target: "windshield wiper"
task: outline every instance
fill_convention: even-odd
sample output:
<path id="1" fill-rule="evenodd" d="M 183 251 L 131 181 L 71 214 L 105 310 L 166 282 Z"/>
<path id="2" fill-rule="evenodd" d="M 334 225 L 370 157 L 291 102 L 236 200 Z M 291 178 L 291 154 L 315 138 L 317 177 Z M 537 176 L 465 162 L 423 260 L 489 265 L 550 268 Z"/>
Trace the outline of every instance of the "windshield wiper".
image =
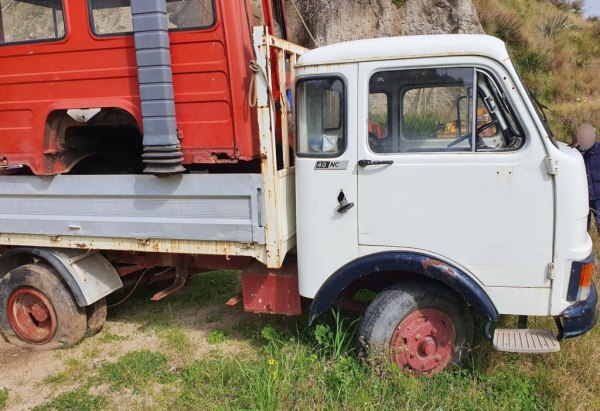
<path id="1" fill-rule="evenodd" d="M 546 111 L 550 111 L 550 109 L 539 101 L 535 95 L 531 91 L 527 86 L 526 88 L 528 93 L 530 97 L 535 104 L 536 109 L 541 118 L 543 119 L 546 130 L 549 134 L 549 137 L 554 141 L 554 134 L 549 125 L 548 117 Z"/>

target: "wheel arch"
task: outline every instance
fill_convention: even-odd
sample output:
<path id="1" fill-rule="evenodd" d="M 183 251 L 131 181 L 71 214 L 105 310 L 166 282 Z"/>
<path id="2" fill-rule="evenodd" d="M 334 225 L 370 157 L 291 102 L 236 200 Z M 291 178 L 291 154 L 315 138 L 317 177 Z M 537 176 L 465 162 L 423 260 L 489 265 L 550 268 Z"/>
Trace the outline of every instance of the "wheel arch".
<path id="1" fill-rule="evenodd" d="M 370 277 L 375 277 L 380 273 L 395 273 L 394 278 L 400 279 L 407 278 L 427 278 L 442 283 L 455 291 L 469 304 L 475 308 L 490 322 L 497 322 L 499 314 L 493 302 L 481 286 L 469 275 L 465 271 L 439 259 L 422 253 L 406 252 L 381 252 L 359 258 L 345 265 L 332 274 L 323 284 L 315 296 L 310 307 L 309 323 L 313 322 L 315 318 L 327 310 L 345 289 L 360 280 Z"/>
<path id="2" fill-rule="evenodd" d="M 81 307 L 90 306 L 123 286 L 120 277 L 112 265 L 101 253 L 84 250 L 32 248 L 14 248 L 6 251 L 0 257 L 0 278 L 4 277 L 8 272 L 22 265 L 42 261 L 53 267 L 65 282 L 71 291 L 77 303 Z"/>

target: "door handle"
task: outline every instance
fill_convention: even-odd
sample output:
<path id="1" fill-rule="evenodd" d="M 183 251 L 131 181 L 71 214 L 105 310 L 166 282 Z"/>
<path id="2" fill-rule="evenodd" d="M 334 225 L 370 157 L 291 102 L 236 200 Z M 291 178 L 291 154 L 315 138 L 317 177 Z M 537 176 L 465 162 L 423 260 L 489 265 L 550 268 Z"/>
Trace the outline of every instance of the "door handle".
<path id="1" fill-rule="evenodd" d="M 363 168 L 368 166 L 387 165 L 391 165 L 395 163 L 392 160 L 384 161 L 361 160 L 358 160 L 358 165 Z"/>

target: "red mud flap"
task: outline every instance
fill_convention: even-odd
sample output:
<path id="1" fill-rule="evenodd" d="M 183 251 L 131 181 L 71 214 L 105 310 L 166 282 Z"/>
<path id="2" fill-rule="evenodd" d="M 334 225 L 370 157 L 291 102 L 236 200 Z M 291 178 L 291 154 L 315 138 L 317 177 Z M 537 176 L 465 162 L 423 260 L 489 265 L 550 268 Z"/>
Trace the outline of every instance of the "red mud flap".
<path id="1" fill-rule="evenodd" d="M 298 287 L 297 264 L 296 259 L 289 255 L 282 268 L 278 270 L 273 270 L 266 268 L 263 264 L 256 262 L 241 273 L 241 281 L 244 307 L 244 311 L 256 313 L 278 314 L 292 316 L 301 314 L 301 305 Z"/>

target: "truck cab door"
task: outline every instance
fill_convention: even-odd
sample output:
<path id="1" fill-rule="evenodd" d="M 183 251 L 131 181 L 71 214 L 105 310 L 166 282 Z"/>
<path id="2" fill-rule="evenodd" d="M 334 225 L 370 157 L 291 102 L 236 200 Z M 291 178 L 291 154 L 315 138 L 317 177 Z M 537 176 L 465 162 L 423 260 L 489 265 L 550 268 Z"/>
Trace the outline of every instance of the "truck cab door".
<path id="1" fill-rule="evenodd" d="M 438 256 L 470 271 L 486 286 L 551 287 L 547 276 L 547 265 L 552 259 L 553 217 L 553 191 L 551 179 L 544 167 L 545 152 L 537 130 L 525 127 L 514 108 L 510 89 L 506 90 L 501 66 L 478 68 L 477 64 L 458 67 L 454 61 L 438 59 L 419 63 L 427 66 L 399 67 L 397 62 L 360 64 L 359 83 L 368 85 L 368 93 L 361 97 L 358 112 L 358 234 L 361 254 L 391 249 L 406 249 Z"/>
<path id="2" fill-rule="evenodd" d="M 356 142 L 357 128 L 356 116 L 357 96 L 356 80 L 358 69 L 357 63 L 330 67 L 330 72 L 325 73 L 317 68 L 301 69 L 296 83 L 297 141 L 295 170 L 296 178 L 296 212 L 300 295 L 312 298 L 329 276 L 341 267 L 358 257 L 357 230 Z"/>

